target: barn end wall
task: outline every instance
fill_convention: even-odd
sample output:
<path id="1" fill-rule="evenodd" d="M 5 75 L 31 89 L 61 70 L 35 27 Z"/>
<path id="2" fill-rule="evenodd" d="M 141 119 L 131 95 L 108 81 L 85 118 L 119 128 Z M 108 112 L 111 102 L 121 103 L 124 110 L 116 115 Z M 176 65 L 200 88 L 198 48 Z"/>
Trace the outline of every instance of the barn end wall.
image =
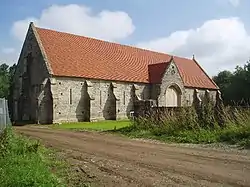
<path id="1" fill-rule="evenodd" d="M 137 84 L 121 82 L 98 80 L 87 80 L 83 78 L 55 77 L 51 81 L 51 89 L 53 97 L 53 112 L 54 110 L 53 118 L 54 123 L 68 121 L 66 122 L 85 121 L 86 119 L 86 108 L 88 104 L 86 104 L 89 96 L 90 114 L 90 121 L 95 120 L 103 120 L 107 119 L 109 115 L 108 112 L 110 108 L 115 107 L 116 119 L 124 119 L 128 118 L 130 113 L 133 109 L 133 104 L 131 95 L 133 86 L 134 84 L 135 92 L 136 96 L 141 99 L 149 99 L 150 95 L 149 90 L 149 84 Z M 112 95 L 115 96 L 115 102 L 112 103 Z M 110 92 L 111 83 L 113 88 Z"/>
<path id="2" fill-rule="evenodd" d="M 52 112 L 51 102 L 52 102 L 48 93 L 49 89 L 47 89 L 49 85 L 46 86 L 47 82 L 46 81 L 50 77 L 50 73 L 47 67 L 45 60 L 44 55 L 41 49 L 41 44 L 36 36 L 36 32 L 32 25 L 31 25 L 28 30 L 22 49 L 17 65 L 16 71 L 14 76 L 13 93 L 13 121 L 25 121 L 38 122 L 50 123 L 52 116 Z"/>

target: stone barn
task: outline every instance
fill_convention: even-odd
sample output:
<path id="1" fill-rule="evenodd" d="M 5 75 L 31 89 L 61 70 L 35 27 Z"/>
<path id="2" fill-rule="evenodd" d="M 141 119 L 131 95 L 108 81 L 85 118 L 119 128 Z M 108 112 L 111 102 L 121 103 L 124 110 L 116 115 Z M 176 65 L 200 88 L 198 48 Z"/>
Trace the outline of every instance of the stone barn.
<path id="1" fill-rule="evenodd" d="M 37 27 L 31 22 L 22 48 L 14 78 L 13 93 L 13 120 L 18 121 L 24 121 L 36 123 L 47 124 L 68 121 L 114 120 L 119 119 L 128 118 L 136 100 L 152 100 L 158 106 L 176 107 L 192 104 L 194 92 L 198 90 L 201 97 L 209 89 L 212 99 L 215 99 L 215 95 L 218 88 L 216 85 L 201 67 L 194 58 L 188 59 L 170 55 L 118 44 L 100 40 Z"/>

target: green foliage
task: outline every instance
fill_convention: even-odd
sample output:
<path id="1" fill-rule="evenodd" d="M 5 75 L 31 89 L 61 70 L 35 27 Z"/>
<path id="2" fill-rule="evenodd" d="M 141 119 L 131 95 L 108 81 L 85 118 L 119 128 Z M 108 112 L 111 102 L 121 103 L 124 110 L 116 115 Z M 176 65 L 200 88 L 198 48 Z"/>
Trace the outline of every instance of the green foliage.
<path id="1" fill-rule="evenodd" d="M 16 65 L 15 64 L 12 66 L 8 66 L 8 65 L 4 63 L 0 65 L 0 98 L 4 98 L 8 100 L 8 104 L 10 116 L 12 118 L 12 96 L 13 88 L 12 90 L 14 74 L 16 69 Z"/>
<path id="2" fill-rule="evenodd" d="M 219 137 L 219 141 L 226 142 L 228 142 L 232 144 L 237 144 L 237 143 L 248 148 L 250 148 L 250 124 L 247 126 L 240 126 L 242 127 L 236 126 L 231 126 L 227 128 L 221 132 Z"/>
<path id="3" fill-rule="evenodd" d="M 6 64 L 1 64 L 0 67 L 0 98 L 8 98 L 10 93 L 10 87 L 12 83 L 14 74 L 16 67 L 15 63 L 13 66 L 9 66 Z"/>
<path id="4" fill-rule="evenodd" d="M 28 140 L 20 136 L 15 135 L 9 128 L 0 136 L 0 154 L 1 152 L 0 159 L 0 186 L 16 187 L 16 186 L 20 187 L 33 186 L 63 186 L 59 180 L 52 174 L 49 168 L 46 150 L 40 146 L 39 142 L 35 141 Z"/>
<path id="5" fill-rule="evenodd" d="M 250 84 L 250 61 L 248 61 L 243 67 L 237 66 L 234 72 L 224 71 L 220 72 L 218 75 L 213 77 L 213 79 L 215 82 L 220 88 L 222 95 L 225 104 L 230 105 L 239 106 L 237 105 L 245 106 L 249 106 L 250 102 L 250 88 L 249 90 Z"/>

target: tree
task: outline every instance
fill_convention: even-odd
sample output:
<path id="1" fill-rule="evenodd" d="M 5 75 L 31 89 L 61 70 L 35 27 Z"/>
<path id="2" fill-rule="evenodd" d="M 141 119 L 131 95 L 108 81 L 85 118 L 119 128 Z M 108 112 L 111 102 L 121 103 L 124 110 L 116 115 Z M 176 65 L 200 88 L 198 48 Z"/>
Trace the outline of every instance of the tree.
<path id="1" fill-rule="evenodd" d="M 16 67 L 15 63 L 13 66 L 8 66 L 8 65 L 4 63 L 0 65 L 0 98 L 6 98 L 6 100 L 9 96 L 10 92 L 10 86 L 13 80 L 14 73 L 16 68 Z"/>
<path id="2" fill-rule="evenodd" d="M 250 61 L 248 61 L 243 67 L 237 66 L 236 67 L 234 72 L 227 71 L 223 71 L 218 74 L 217 76 L 213 77 L 213 79 L 215 82 L 220 88 L 222 95 L 225 104 L 245 106 L 250 104 Z"/>

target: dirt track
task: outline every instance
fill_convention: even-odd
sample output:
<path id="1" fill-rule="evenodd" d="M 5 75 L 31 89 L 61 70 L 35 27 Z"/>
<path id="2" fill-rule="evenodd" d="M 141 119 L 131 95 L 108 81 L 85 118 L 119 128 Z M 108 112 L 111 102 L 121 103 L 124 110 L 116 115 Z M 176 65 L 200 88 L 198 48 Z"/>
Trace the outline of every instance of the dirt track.
<path id="1" fill-rule="evenodd" d="M 73 132 L 47 129 L 36 127 L 19 127 L 15 130 L 32 137 L 41 139 L 46 144 L 58 148 L 63 151 L 71 163 L 78 167 L 82 174 L 98 186 L 177 186 L 250 186 L 250 155 L 248 151 L 244 152 L 232 151 L 215 150 L 204 148 L 193 148 L 176 145 L 170 145 L 137 140 L 131 140 L 121 137 L 108 134 L 93 132 Z"/>

